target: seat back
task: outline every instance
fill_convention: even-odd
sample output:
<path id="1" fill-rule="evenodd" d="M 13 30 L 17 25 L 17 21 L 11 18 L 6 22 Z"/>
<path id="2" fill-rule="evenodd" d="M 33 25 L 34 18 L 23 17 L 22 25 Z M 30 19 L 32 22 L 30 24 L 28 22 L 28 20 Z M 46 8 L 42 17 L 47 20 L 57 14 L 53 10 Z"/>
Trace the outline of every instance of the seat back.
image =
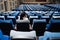
<path id="1" fill-rule="evenodd" d="M 0 28 L 2 31 L 4 36 L 5 35 L 10 35 L 10 30 L 13 30 L 13 26 L 12 23 L 9 22 L 9 20 L 5 20 L 5 22 L 3 19 L 3 22 L 0 22 Z"/>
<path id="2" fill-rule="evenodd" d="M 55 32 L 60 32 L 60 20 L 52 20 L 49 28 L 48 27 L 48 31 Z"/>
<path id="3" fill-rule="evenodd" d="M 38 19 L 38 16 L 31 16 L 29 17 L 30 21 L 30 25 L 31 24 L 33 23 L 33 19 Z"/>
<path id="4" fill-rule="evenodd" d="M 11 30 L 10 35 L 10 37 L 14 40 L 18 40 L 16 39 L 20 40 L 18 39 L 23 40 L 32 40 L 36 39 L 36 32 L 34 31 L 25 32 L 21 31 L 17 31 Z"/>
<path id="5" fill-rule="evenodd" d="M 4 16 L 0 16 L 0 19 L 4 20 L 6 18 Z"/>
<path id="6" fill-rule="evenodd" d="M 38 36 L 42 36 L 44 34 L 46 26 L 46 20 L 45 19 L 42 19 L 38 20 L 33 20 L 33 30 L 37 31 L 36 32 L 37 37 Z"/>
<path id="7" fill-rule="evenodd" d="M 53 32 L 45 31 L 44 34 L 43 40 L 49 40 L 51 38 L 59 38 L 60 36 L 60 32 Z"/>
<path id="8" fill-rule="evenodd" d="M 17 23 L 17 30 L 20 31 L 29 31 L 29 22 L 30 24 L 29 20 L 19 20 Z"/>
<path id="9" fill-rule="evenodd" d="M 46 19 L 47 23 L 49 23 L 50 17 L 48 16 L 41 16 L 41 19 Z"/>
<path id="10" fill-rule="evenodd" d="M 16 17 L 14 16 L 7 16 L 7 20 L 8 20 L 12 19 L 14 26 L 16 23 Z"/>
<path id="11" fill-rule="evenodd" d="M 1 35 L 3 35 L 1 29 L 0 30 L 0 40 L 1 40 L 3 36 Z"/>

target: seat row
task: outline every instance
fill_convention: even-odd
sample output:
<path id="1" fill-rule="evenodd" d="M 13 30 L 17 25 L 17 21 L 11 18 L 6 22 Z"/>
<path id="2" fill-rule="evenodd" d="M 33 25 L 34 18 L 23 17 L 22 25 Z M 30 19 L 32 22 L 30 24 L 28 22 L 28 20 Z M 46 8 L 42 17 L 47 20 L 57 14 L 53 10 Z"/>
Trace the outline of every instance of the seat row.
<path id="1" fill-rule="evenodd" d="M 60 26 L 60 21 L 59 21 L 60 20 L 60 13 L 58 11 L 56 12 L 55 11 L 50 11 L 51 12 L 47 11 L 47 12 L 44 12 L 44 11 L 25 11 L 29 15 L 29 19 L 30 21 L 27 21 L 27 20 L 18 20 L 18 21 L 16 20 L 17 28 L 18 30 L 17 31 L 31 31 L 28 29 L 29 25 L 31 22 L 33 30 L 35 30 L 36 31 L 36 34 L 37 36 L 41 36 L 39 37 L 40 40 L 40 37 L 42 36 L 43 37 L 43 40 L 46 36 L 44 36 L 46 31 L 48 31 L 46 35 L 48 36 L 49 34 L 48 33 L 50 33 L 51 35 L 54 35 L 54 34 L 57 35 L 57 33 L 56 32 L 58 32 L 58 34 L 60 34 L 59 32 L 60 32 L 60 27 L 59 26 Z M 16 27 L 13 25 L 13 22 L 14 20 L 13 21 L 11 20 L 13 17 L 10 19 L 9 20 L 2 20 L 2 19 L 0 19 L 0 29 L 2 30 L 3 35 L 9 35 L 10 36 L 10 32 L 11 30 L 14 30 L 14 27 Z M 55 37 L 55 36 L 51 36 L 51 37 Z M 9 16 L 6 17 L 9 18 Z M 58 35 L 57 37 L 59 37 Z M 46 40 L 48 39 L 46 38 Z M 55 24 L 57 24 L 55 25 Z M 50 32 L 51 32 L 51 33 Z M 52 34 L 53 33 L 53 34 Z M 56 33 L 56 34 L 55 33 Z M 50 37 L 50 36 L 49 36 Z"/>
<path id="2" fill-rule="evenodd" d="M 47 4 L 43 5 L 39 4 L 32 4 L 34 5 L 30 4 L 20 4 L 22 5 L 18 5 L 20 6 L 14 9 L 11 10 L 14 11 L 28 11 L 26 10 L 31 11 L 59 11 L 60 10 L 59 6 L 60 8 L 60 6 L 57 5 L 60 5 L 60 4 Z M 55 6 L 54 7 L 54 5 L 55 5 Z"/>

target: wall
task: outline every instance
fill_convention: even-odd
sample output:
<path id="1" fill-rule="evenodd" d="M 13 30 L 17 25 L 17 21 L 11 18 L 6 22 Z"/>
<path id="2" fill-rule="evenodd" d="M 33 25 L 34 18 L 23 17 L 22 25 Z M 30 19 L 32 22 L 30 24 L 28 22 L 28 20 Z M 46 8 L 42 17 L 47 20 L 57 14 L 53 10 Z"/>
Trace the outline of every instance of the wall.
<path id="1" fill-rule="evenodd" d="M 41 1 L 43 0 L 20 0 L 21 3 L 49 3 L 49 0 L 43 1 L 45 0 Z"/>
<path id="2" fill-rule="evenodd" d="M 5 11 L 4 0 L 0 0 L 0 11 Z"/>

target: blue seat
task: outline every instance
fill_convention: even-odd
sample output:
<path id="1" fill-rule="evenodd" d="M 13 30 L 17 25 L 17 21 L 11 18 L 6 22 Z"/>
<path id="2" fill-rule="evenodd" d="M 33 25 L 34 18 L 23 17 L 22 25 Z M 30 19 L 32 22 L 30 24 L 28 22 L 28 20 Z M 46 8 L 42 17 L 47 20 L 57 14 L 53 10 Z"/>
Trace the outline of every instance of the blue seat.
<path id="1" fill-rule="evenodd" d="M 44 38 L 44 36 L 40 36 L 39 35 L 38 40 L 43 40 Z"/>
<path id="2" fill-rule="evenodd" d="M 29 16 L 33 16 L 35 15 L 30 12 L 32 11 L 25 11 L 25 13 Z"/>
<path id="3" fill-rule="evenodd" d="M 60 32 L 53 32 L 45 31 L 43 36 L 39 36 L 38 40 L 49 40 L 49 38 L 56 38 L 60 38 Z M 57 39 L 55 39 L 55 40 L 56 40 Z"/>
<path id="4" fill-rule="evenodd" d="M 10 40 L 10 37 L 6 35 L 3 35 L 3 36 L 2 40 Z"/>
<path id="5" fill-rule="evenodd" d="M 51 19 L 50 21 L 50 25 L 48 29 L 48 31 L 53 32 L 60 32 L 60 20 L 58 19 Z"/>
<path id="6" fill-rule="evenodd" d="M 16 24 L 16 17 L 14 16 L 7 16 L 7 20 L 11 20 L 10 19 L 12 20 L 14 25 Z"/>
<path id="7" fill-rule="evenodd" d="M 46 19 L 34 19 L 33 22 L 33 30 L 37 31 L 36 32 L 36 35 L 39 36 L 43 36 L 45 31 L 46 25 Z"/>
<path id="8" fill-rule="evenodd" d="M 12 9 L 12 11 L 20 11 L 20 9 L 16 8 L 17 9 Z"/>
<path id="9" fill-rule="evenodd" d="M 46 19 L 47 23 L 49 23 L 50 17 L 48 16 L 41 16 L 41 19 Z"/>
<path id="10" fill-rule="evenodd" d="M 0 12 L 0 16 L 3 16 L 4 12 Z"/>
<path id="11" fill-rule="evenodd" d="M 16 16 L 16 19 L 18 19 L 18 16 L 20 12 L 19 11 L 15 11 L 17 12 L 12 13 L 12 16 Z"/>
<path id="12" fill-rule="evenodd" d="M 5 35 L 4 36 L 1 30 L 0 31 L 0 40 L 10 40 L 9 36 Z"/>
<path id="13" fill-rule="evenodd" d="M 0 31 L 0 39 L 2 39 L 2 34 L 3 36 L 1 29 Z"/>
<path id="14" fill-rule="evenodd" d="M 17 11 L 8 11 L 9 15 L 9 16 L 13 16 L 13 14 Z"/>
<path id="15" fill-rule="evenodd" d="M 12 20 L 0 20 L 0 28 L 2 31 L 4 35 L 10 35 L 10 30 L 13 30 L 14 28 L 14 24 L 13 26 Z"/>
<path id="16" fill-rule="evenodd" d="M 48 38 L 59 37 L 60 37 L 60 32 L 52 32 L 46 31 L 44 34 L 43 40 L 47 40 Z"/>
<path id="17" fill-rule="evenodd" d="M 2 15 L 4 16 L 8 16 L 9 15 L 8 12 L 6 12 Z"/>
<path id="18" fill-rule="evenodd" d="M 0 16 L 0 19 L 4 20 L 6 18 L 4 16 Z"/>
<path id="19" fill-rule="evenodd" d="M 29 16 L 30 24 L 33 24 L 33 19 L 38 19 L 38 16 Z"/>
<path id="20" fill-rule="evenodd" d="M 17 27 L 17 31 L 30 31 L 29 26 L 30 21 L 28 20 L 18 20 L 16 21 Z"/>
<path id="21" fill-rule="evenodd" d="M 46 24 L 46 32 L 50 26 L 50 24 Z"/>
<path id="22" fill-rule="evenodd" d="M 52 18 L 56 20 L 57 18 L 59 20 L 60 19 L 60 15 L 58 16 L 54 15 L 56 16 L 52 16 Z"/>

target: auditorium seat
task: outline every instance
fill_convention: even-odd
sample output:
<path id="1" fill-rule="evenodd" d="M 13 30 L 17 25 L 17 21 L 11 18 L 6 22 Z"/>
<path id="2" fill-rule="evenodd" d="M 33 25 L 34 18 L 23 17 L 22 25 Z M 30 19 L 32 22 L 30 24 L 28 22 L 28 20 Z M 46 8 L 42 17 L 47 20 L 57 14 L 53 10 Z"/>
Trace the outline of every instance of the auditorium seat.
<path id="1" fill-rule="evenodd" d="M 18 15 L 21 13 L 18 11 L 14 11 L 16 12 L 12 13 L 12 16 L 16 16 L 16 19 L 18 19 Z"/>
<path id="2" fill-rule="evenodd" d="M 60 5 L 59 7 L 60 4 L 44 4 L 47 6 L 59 11 L 60 9 Z"/>
<path id="3" fill-rule="evenodd" d="M 56 19 L 60 19 L 60 15 L 58 16 L 52 16 L 52 18 L 56 20 Z"/>
<path id="4" fill-rule="evenodd" d="M 36 32 L 35 31 L 25 32 L 21 31 L 17 31 L 11 30 L 10 35 L 11 39 L 14 40 L 36 40 Z"/>
<path id="5" fill-rule="evenodd" d="M 39 36 L 43 36 L 45 31 L 46 25 L 46 19 L 34 19 L 33 22 L 33 30 L 35 30 L 38 37 Z"/>
<path id="6" fill-rule="evenodd" d="M 34 14 L 30 12 L 33 12 L 31 11 L 25 11 L 25 13 L 29 16 L 34 16 Z"/>
<path id="7" fill-rule="evenodd" d="M 0 16 L 0 19 L 4 20 L 6 18 L 4 16 Z"/>
<path id="8" fill-rule="evenodd" d="M 43 40 L 44 36 L 40 36 L 39 35 L 38 40 Z"/>
<path id="9" fill-rule="evenodd" d="M 12 20 L 14 25 L 16 24 L 16 17 L 14 16 L 7 16 L 7 20 L 11 19 Z"/>
<path id="10" fill-rule="evenodd" d="M 8 35 L 9 37 L 10 33 L 10 30 L 13 30 L 14 28 L 14 24 L 13 26 L 12 20 L 0 20 L 0 29 L 2 30 L 3 34 L 4 35 Z"/>
<path id="11" fill-rule="evenodd" d="M 45 31 L 43 36 L 39 36 L 38 40 L 60 40 L 60 32 L 53 32 Z"/>
<path id="12" fill-rule="evenodd" d="M 0 28 L 0 40 L 10 40 L 9 36 L 5 35 L 4 36 L 2 32 Z"/>
<path id="13" fill-rule="evenodd" d="M 53 16 L 60 16 L 60 13 L 54 13 Z"/>
<path id="14" fill-rule="evenodd" d="M 50 13 L 50 12 L 46 14 L 45 15 L 45 16 L 49 16 L 51 18 L 53 14 L 54 13 Z"/>
<path id="15" fill-rule="evenodd" d="M 39 19 L 39 17 L 37 16 L 29 16 L 30 23 L 32 26 L 33 22 L 33 19 Z"/>
<path id="16" fill-rule="evenodd" d="M 29 31 L 29 25 L 30 21 L 28 20 L 16 20 L 17 27 L 17 31 Z"/>
<path id="17" fill-rule="evenodd" d="M 49 23 L 50 17 L 48 16 L 41 16 L 41 19 L 46 19 L 47 23 Z"/>
<path id="18" fill-rule="evenodd" d="M 20 9 L 16 8 L 14 9 L 11 10 L 13 11 L 20 11 Z"/>
<path id="19" fill-rule="evenodd" d="M 59 38 L 60 36 L 60 32 L 53 32 L 45 31 L 44 35 L 43 40 L 49 40 L 49 38 L 54 38 L 54 37 Z M 55 39 L 55 40 L 56 40 L 57 39 Z"/>
<path id="20" fill-rule="evenodd" d="M 48 29 L 48 31 L 53 32 L 60 32 L 60 20 L 58 19 L 51 19 L 50 21 L 50 25 Z"/>

